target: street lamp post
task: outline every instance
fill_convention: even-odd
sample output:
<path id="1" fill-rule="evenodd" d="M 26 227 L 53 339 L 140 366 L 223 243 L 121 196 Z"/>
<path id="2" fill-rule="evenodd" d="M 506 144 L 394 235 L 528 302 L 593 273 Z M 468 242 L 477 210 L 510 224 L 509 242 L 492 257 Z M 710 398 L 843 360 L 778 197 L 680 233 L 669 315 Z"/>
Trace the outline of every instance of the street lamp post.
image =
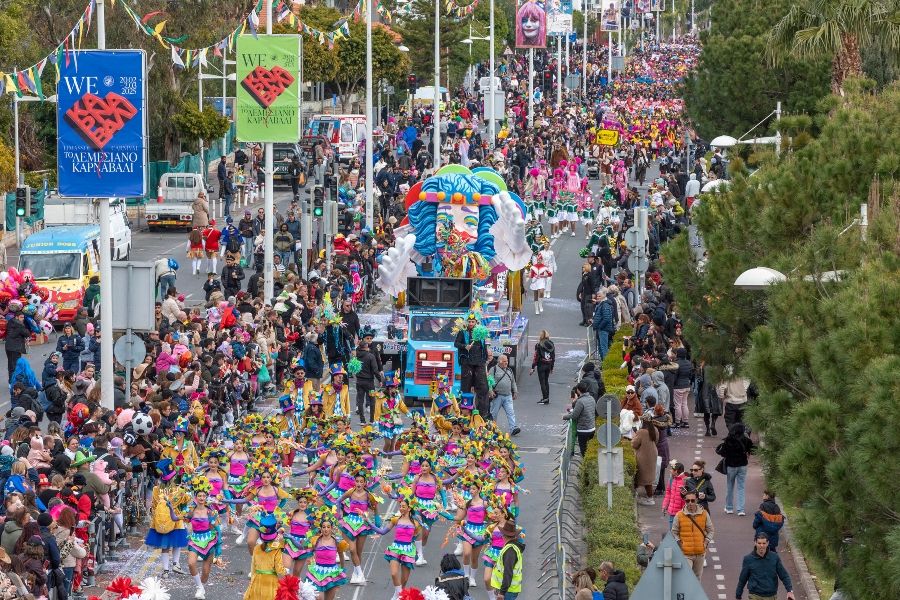
<path id="1" fill-rule="evenodd" d="M 489 128 L 490 146 L 492 150 L 495 145 L 496 134 L 495 127 L 495 43 L 494 36 L 495 4 L 494 0 L 490 0 L 490 30 L 489 37 L 491 38 L 489 42 L 490 46 L 490 85 L 489 89 L 490 93 L 490 111 Z M 449 88 L 449 80 L 448 82 L 448 90 Z"/>
<path id="2" fill-rule="evenodd" d="M 274 294 L 274 280 L 273 265 L 274 249 L 273 245 L 274 235 L 274 192 L 273 188 L 274 152 L 273 143 L 267 141 L 264 151 L 265 155 L 264 224 L 264 298 L 267 302 L 272 299 Z M 266 0 L 265 8 L 266 12 L 266 35 L 272 35 L 273 9 L 273 0 Z"/>
<path id="3" fill-rule="evenodd" d="M 226 82 L 229 80 L 236 81 L 236 73 L 225 74 L 225 67 L 224 63 L 222 74 L 202 73 L 203 63 L 199 63 L 198 66 L 198 108 L 202 113 L 203 107 L 203 80 L 221 80 L 222 84 L 222 115 L 225 116 Z M 211 213 L 214 218 L 218 215 L 220 210 L 224 213 L 224 203 L 222 202 L 217 205 L 216 200 L 214 195 L 210 195 L 209 200 Z M 204 142 L 200 138 L 200 174 L 205 183 L 208 171 L 205 167 L 204 154 Z M 222 140 L 222 156 L 225 156 L 227 131 Z M 226 63 L 235 64 L 235 61 L 226 61 Z"/>
<path id="4" fill-rule="evenodd" d="M 373 0 L 366 0 L 366 93 L 365 114 L 366 118 L 365 163 L 365 224 L 374 232 L 374 193 L 373 154 L 374 150 L 373 105 L 372 97 L 373 91 L 372 7 Z"/>
<path id="5" fill-rule="evenodd" d="M 24 184 L 24 179 L 21 173 L 20 158 L 19 125 L 19 113 L 18 104 L 21 102 L 48 102 L 55 103 L 58 96 L 54 95 L 42 99 L 36 96 L 24 96 L 20 97 L 14 93 L 13 98 L 14 126 L 14 174 L 16 186 L 20 186 Z M 22 218 L 16 217 L 16 238 L 17 246 L 21 246 L 23 239 L 23 233 Z"/>
<path id="6" fill-rule="evenodd" d="M 439 168 L 441 163 L 440 132 L 440 8 L 441 4 L 439 0 L 435 0 L 434 49 L 434 76 L 433 105 L 432 121 L 433 129 L 432 136 L 434 149 L 433 163 L 433 167 L 435 171 Z"/>

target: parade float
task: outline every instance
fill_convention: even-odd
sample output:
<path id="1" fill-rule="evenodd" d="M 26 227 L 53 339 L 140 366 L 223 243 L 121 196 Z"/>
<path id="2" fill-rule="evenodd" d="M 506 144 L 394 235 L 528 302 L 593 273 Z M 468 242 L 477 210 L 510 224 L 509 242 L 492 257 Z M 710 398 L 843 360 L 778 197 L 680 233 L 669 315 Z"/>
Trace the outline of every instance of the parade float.
<path id="1" fill-rule="evenodd" d="M 472 170 L 453 163 L 442 168 L 433 176 L 412 186 L 405 198 L 407 215 L 396 230 L 396 244 L 381 258 L 378 285 L 396 300 L 390 317 L 373 315 L 363 323 L 374 327 L 379 334 L 374 341 L 374 350 L 403 373 L 404 395 L 409 400 L 429 400 L 432 381 L 443 374 L 454 382 L 454 392 L 459 390 L 460 368 L 453 340 L 469 314 L 475 314 L 481 322 L 480 333 L 495 354 L 507 354 L 512 367 L 518 371 L 524 364 L 527 351 L 527 318 L 521 314 L 522 284 L 520 271 L 532 260 L 532 250 L 526 239 L 525 205 L 517 195 L 508 190 L 502 177 L 493 169 L 482 167 Z"/>

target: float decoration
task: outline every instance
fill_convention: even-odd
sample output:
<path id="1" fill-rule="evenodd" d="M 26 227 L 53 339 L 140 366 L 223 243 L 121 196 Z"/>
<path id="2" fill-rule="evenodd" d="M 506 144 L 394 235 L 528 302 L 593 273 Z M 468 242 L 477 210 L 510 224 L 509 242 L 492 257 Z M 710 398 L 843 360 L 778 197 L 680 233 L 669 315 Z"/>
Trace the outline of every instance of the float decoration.
<path id="1" fill-rule="evenodd" d="M 406 289 L 406 278 L 417 274 L 456 278 L 467 277 L 483 283 L 493 274 L 509 270 L 520 270 L 529 260 L 531 251 L 525 238 L 525 206 L 519 198 L 508 191 L 502 178 L 492 169 L 481 167 L 473 171 L 461 165 L 451 164 L 442 168 L 433 176 L 413 186 L 406 195 L 407 217 L 402 221 L 400 230 L 406 232 L 383 258 L 378 283 L 382 289 L 394 296 Z"/>
<path id="2" fill-rule="evenodd" d="M 35 334 L 49 335 L 53 330 L 52 322 L 58 317 L 58 309 L 54 303 L 49 302 L 50 294 L 48 289 L 38 286 L 35 282 L 32 272 L 27 269 L 20 271 L 11 266 L 7 271 L 0 271 L 0 314 L 7 321 L 11 319 L 19 312 L 24 312 L 26 326 Z M 6 334 L 5 327 L 0 332 L 0 339 L 4 338 Z"/>

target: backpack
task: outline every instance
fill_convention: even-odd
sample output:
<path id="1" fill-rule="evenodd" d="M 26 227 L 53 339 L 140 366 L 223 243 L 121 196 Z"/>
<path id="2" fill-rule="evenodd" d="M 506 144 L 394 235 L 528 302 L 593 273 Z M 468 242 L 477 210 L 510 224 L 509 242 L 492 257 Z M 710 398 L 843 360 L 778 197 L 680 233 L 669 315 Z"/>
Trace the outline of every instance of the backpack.
<path id="1" fill-rule="evenodd" d="M 171 519 L 167 518 L 165 519 L 157 519 L 155 525 L 154 530 L 162 535 L 169 533 L 174 530 L 175 524 Z M 169 515 L 170 511 L 169 501 L 163 496 L 165 495 L 160 493 L 156 504 L 153 508 L 155 514 L 160 514 Z M 166 511 L 161 513 L 156 511 Z"/>
<path id="2" fill-rule="evenodd" d="M 235 236 L 231 235 L 226 245 L 226 251 L 230 253 L 236 253 L 240 252 L 242 248 L 241 244 Z"/>

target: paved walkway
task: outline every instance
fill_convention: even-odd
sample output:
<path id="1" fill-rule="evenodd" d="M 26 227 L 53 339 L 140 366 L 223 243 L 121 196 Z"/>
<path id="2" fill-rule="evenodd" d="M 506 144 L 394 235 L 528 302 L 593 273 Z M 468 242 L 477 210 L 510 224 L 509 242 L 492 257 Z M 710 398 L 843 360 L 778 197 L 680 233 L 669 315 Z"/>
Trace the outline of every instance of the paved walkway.
<path id="1" fill-rule="evenodd" d="M 714 470 L 719 458 L 715 453 L 715 448 L 724 437 L 725 426 L 722 417 L 718 421 L 718 437 L 704 437 L 705 427 L 701 417 L 693 417 L 689 429 L 672 429 L 673 435 L 669 439 L 670 457 L 683 463 L 687 471 L 694 460 L 701 459 L 706 461 L 706 471 L 712 474 L 712 481 L 717 498 L 709 507 L 715 529 L 714 542 L 710 547 L 707 557 L 707 564 L 702 577 L 702 584 L 710 600 L 720 600 L 733 599 L 743 557 L 753 549 L 753 515 L 758 510 L 765 484 L 759 460 L 752 456 L 745 487 L 745 517 L 724 513 L 726 493 L 726 477 Z M 639 524 L 643 532 L 648 533 L 652 542 L 657 543 L 667 531 L 668 519 L 662 512 L 662 497 L 656 497 L 656 506 L 638 506 Z M 779 550 L 793 581 L 796 600 L 813 600 L 803 592 L 793 554 L 782 534 Z M 784 589 L 780 588 L 779 598 L 784 598 Z"/>

